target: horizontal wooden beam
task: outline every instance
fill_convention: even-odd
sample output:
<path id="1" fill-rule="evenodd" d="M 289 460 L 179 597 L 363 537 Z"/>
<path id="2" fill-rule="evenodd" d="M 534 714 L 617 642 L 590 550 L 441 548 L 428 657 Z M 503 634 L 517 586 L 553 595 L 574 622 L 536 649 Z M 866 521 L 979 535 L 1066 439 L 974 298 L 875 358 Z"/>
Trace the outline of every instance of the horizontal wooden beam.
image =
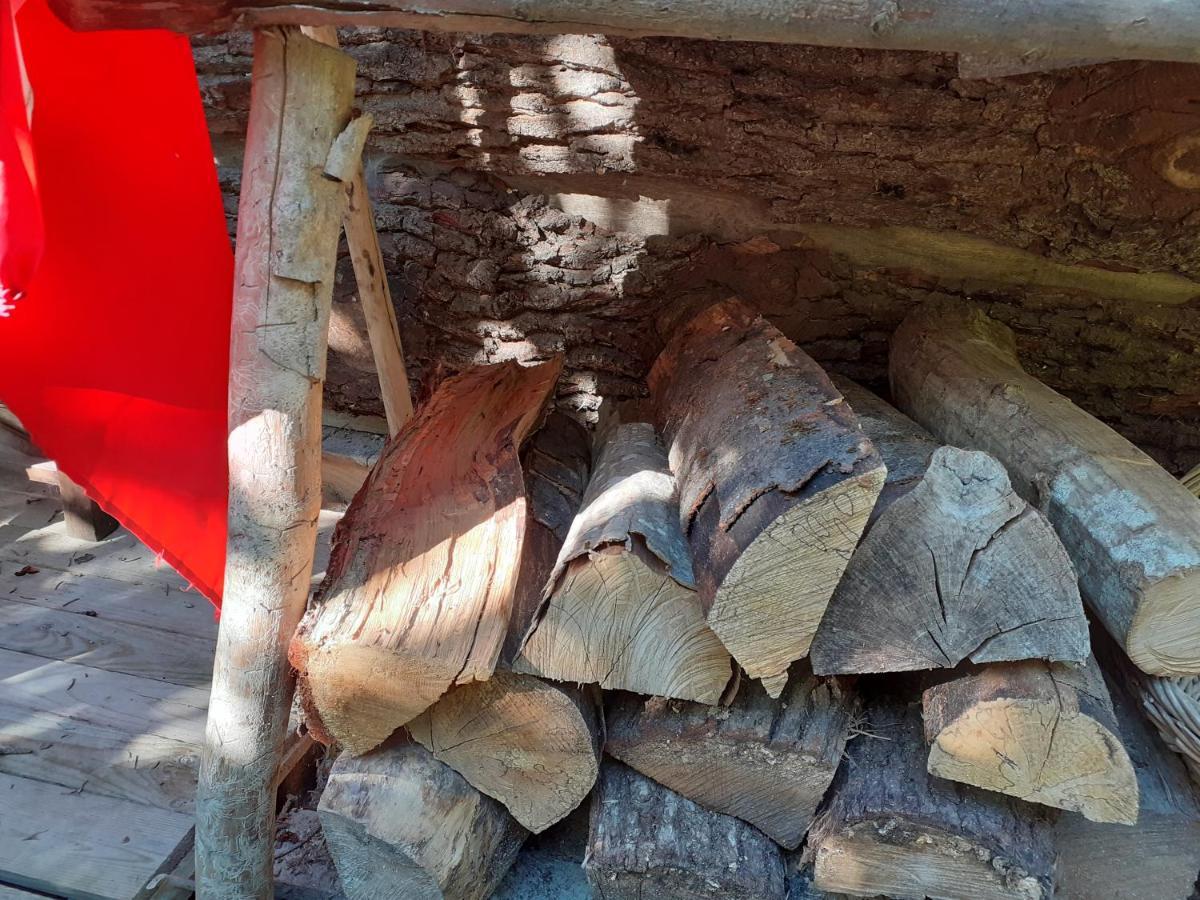
<path id="1" fill-rule="evenodd" d="M 1200 19 L 1193 4 L 1171 0 L 1009 0 L 1003 4 L 979 0 L 720 0 L 445 0 L 439 3 L 410 0 L 317 0 L 305 3 L 273 3 L 266 0 L 51 0 L 51 5 L 71 27 L 82 30 L 109 28 L 167 28 L 185 33 L 274 24 L 385 26 L 438 31 L 536 33 L 603 33 L 626 36 L 666 36 L 906 50 L 946 51 L 979 54 L 1000 54 L 1039 67 L 1061 59 L 1114 58 L 1200 61 Z"/>

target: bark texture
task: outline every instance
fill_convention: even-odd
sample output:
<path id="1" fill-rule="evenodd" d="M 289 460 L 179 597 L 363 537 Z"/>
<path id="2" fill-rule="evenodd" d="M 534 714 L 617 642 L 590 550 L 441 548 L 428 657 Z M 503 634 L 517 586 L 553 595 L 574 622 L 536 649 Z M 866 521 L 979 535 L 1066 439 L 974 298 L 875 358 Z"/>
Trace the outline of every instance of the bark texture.
<path id="1" fill-rule="evenodd" d="M 750 822 L 787 849 L 798 847 L 837 769 L 858 711 L 858 696 L 844 680 L 814 678 L 805 663 L 797 663 L 781 698 L 773 701 L 759 684 L 746 684 L 727 708 L 621 694 L 608 705 L 606 752 L 639 771 L 705 807 Z"/>
<path id="2" fill-rule="evenodd" d="M 993 81 L 962 79 L 950 54 L 847 50 L 665 39 L 449 36 L 370 28 L 341 34 L 359 64 L 359 102 L 376 117 L 368 175 L 410 368 L 414 381 L 428 380 L 442 361 L 459 368 L 475 359 L 568 355 L 560 402 L 586 413 L 600 394 L 633 396 L 656 350 L 646 322 L 664 297 L 742 295 L 820 362 L 876 387 L 882 384 L 889 335 L 909 309 L 932 296 L 974 299 L 1016 331 L 1022 359 L 1042 378 L 1180 473 L 1200 460 L 1200 373 L 1190 359 L 1200 332 L 1200 308 L 1139 302 L 1165 295 L 1144 273 L 1200 275 L 1199 193 L 1188 176 L 1200 169 L 1192 140 L 1200 128 L 1200 67 L 1181 64 L 1111 63 Z M 1073 269 L 1052 283 L 1021 282 L 1014 264 L 985 276 L 947 270 L 944 248 L 891 259 L 867 256 L 827 233 L 742 243 L 772 229 L 816 221 L 860 230 L 878 246 L 877 225 L 960 233 Z M 243 34 L 196 41 L 196 55 L 232 215 L 248 95 L 249 41 Z M 334 311 L 328 396 L 334 405 L 381 413 L 350 277 L 343 278 Z M 485 177 L 436 174 L 457 165 L 501 176 L 518 191 L 508 195 Z M 1177 278 L 1167 296 L 1194 296 L 1200 291 Z M 1096 278 L 1124 280 L 1120 290 Z"/>

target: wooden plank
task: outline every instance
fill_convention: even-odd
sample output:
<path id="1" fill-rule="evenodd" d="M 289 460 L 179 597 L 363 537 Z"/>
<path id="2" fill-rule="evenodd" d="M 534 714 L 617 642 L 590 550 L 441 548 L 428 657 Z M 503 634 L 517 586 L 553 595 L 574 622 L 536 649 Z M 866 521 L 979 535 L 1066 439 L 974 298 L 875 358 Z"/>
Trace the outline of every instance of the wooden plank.
<path id="1" fill-rule="evenodd" d="M 48 895 L 40 893 L 34 893 L 12 886 L 4 884 L 0 884 L 0 900 L 44 900 Z"/>
<path id="2" fill-rule="evenodd" d="M 0 549 L 0 570 L 6 569 L 2 561 L 16 562 L 20 566 L 31 565 L 41 569 L 56 569 L 83 575 L 96 574 L 129 582 L 161 584 L 181 590 L 188 589 L 186 580 L 158 558 L 156 554 L 127 532 L 121 529 L 102 542 L 92 543 L 68 536 L 64 522 L 55 522 L 49 526 L 25 533 Z"/>
<path id="3" fill-rule="evenodd" d="M 0 795 L 3 799 L 5 814 L 0 817 L 0 878 L 18 885 L 87 900 L 125 900 L 135 894 L 192 827 L 189 816 L 128 801 L 68 790 L 23 778 L 0 773 Z"/>
<path id="4" fill-rule="evenodd" d="M 49 659 L 80 663 L 97 668 L 181 685 L 206 686 L 210 683 L 215 642 L 212 638 L 199 638 L 126 622 L 110 622 L 93 610 L 59 611 L 15 600 L 11 596 L 0 600 L 0 647 Z"/>

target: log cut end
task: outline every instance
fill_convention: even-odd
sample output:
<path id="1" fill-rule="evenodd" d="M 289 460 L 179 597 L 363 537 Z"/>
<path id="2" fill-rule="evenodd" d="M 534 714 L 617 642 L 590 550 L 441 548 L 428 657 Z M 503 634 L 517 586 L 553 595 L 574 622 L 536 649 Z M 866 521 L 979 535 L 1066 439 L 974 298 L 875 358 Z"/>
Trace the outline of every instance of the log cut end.
<path id="1" fill-rule="evenodd" d="M 730 655 L 707 624 L 695 592 L 677 583 L 635 537 L 629 547 L 609 546 L 571 562 L 545 608 L 541 621 L 526 641 L 516 669 L 557 680 L 599 684 L 603 688 L 717 704 L 733 675 Z"/>
<path id="2" fill-rule="evenodd" d="M 590 696 L 582 696 L 579 689 L 548 684 L 531 676 L 498 671 L 489 681 L 456 687 L 426 712 L 408 724 L 411 735 L 438 760 L 452 767 L 479 791 L 502 802 L 517 821 L 534 833 L 541 832 L 576 808 L 590 792 L 598 774 L 600 752 L 597 719 Z"/>
<path id="3" fill-rule="evenodd" d="M 1185 676 L 1200 675 L 1200 596 L 1200 567 L 1153 584 L 1146 588 L 1126 638 L 1126 650 L 1132 662 L 1145 673 L 1163 676 Z"/>
<path id="4" fill-rule="evenodd" d="M 927 769 L 933 775 L 1058 808 L 1079 812 L 1092 821 L 1131 824 L 1137 822 L 1139 793 L 1135 771 L 1117 729 L 1107 691 L 1093 663 L 1090 672 L 1032 662 L 992 666 L 975 675 L 932 687 L 924 694 L 926 737 L 931 743 Z"/>
<path id="5" fill-rule="evenodd" d="M 760 532 L 732 566 L 718 590 L 708 614 L 708 624 L 752 678 L 760 679 L 771 697 L 779 698 L 787 682 L 787 671 L 792 662 L 807 655 L 829 601 L 858 542 L 887 476 L 882 464 L 852 478 L 848 478 L 787 509 Z"/>

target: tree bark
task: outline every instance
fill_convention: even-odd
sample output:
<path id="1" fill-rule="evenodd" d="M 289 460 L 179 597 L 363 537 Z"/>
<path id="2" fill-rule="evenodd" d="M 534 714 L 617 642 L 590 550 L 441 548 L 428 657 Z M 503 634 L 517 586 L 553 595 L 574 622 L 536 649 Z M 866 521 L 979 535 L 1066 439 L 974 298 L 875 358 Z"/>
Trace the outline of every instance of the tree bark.
<path id="1" fill-rule="evenodd" d="M 839 765 L 859 705 L 855 692 L 841 680 L 813 678 L 805 663 L 797 663 L 781 699 L 771 700 L 760 685 L 744 685 L 728 709 L 624 694 L 613 700 L 608 709 L 606 751 L 635 769 L 709 809 L 748 821 L 787 849 L 798 847 Z"/>
<path id="2" fill-rule="evenodd" d="M 1012 331 L 975 309 L 933 302 L 910 314 L 893 338 L 890 365 L 893 393 L 899 406 L 947 442 L 986 450 L 1006 464 L 1018 493 L 1043 511 L 1054 526 L 1076 565 L 1084 598 L 1142 671 L 1162 675 L 1200 674 L 1200 502 L 1135 446 L 1024 371 L 1017 359 Z"/>
<path id="3" fill-rule="evenodd" d="M 1142 677 L 1108 638 L 1097 634 L 1097 655 L 1103 664 L 1119 730 L 1135 770 L 1140 798 L 1137 822 L 1132 826 L 1091 822 L 1079 815 L 1063 815 L 1057 823 L 1056 842 L 1060 854 L 1058 892 L 1066 900 L 1153 900 L 1191 897 L 1200 865 L 1200 800 L 1182 762 L 1167 746 L 1142 715 L 1134 679 Z"/>
<path id="4" fill-rule="evenodd" d="M 594 692 L 574 686 L 550 684 L 532 676 L 498 670 L 488 681 L 455 687 L 409 725 L 410 734 L 438 760 L 450 766 L 481 792 L 502 802 L 517 821 L 534 833 L 540 833 L 578 807 L 592 789 L 598 775 L 601 740 Z"/>
<path id="5" fill-rule="evenodd" d="M 704 898 L 736 900 L 785 900 L 784 862 L 780 850 L 760 832 L 736 818 L 711 812 L 619 763 L 607 761 L 602 768 L 599 786 L 592 802 L 590 831 L 584 867 L 595 895 L 603 900 L 700 900 Z"/>
<path id="6" fill-rule="evenodd" d="M 327 3 L 291 3 L 274 0 L 209 0 L 203 3 L 151 3 L 147 0 L 53 0 L 53 9 L 75 29 L 160 27 L 183 31 L 210 31 L 229 28 L 236 23 L 271 24 L 389 26 L 439 31 L 653 35 L 875 48 L 1007 54 L 1028 62 L 1087 57 L 1197 61 L 1200 27 L 1187 9 L 1163 0 L 1103 0 L 1084 6 L 1041 0 L 1029 0 L 1005 17 L 985 17 L 974 0 L 929 0 L 919 13 L 904 10 L 897 4 L 799 2 L 783 16 L 778 7 L 765 0 L 665 4 L 648 0 L 565 2 L 561 0 L 465 0 L 440 9 L 408 0 L 375 0 L 348 7 Z"/>
<path id="7" fill-rule="evenodd" d="M 1043 809 L 1008 797 L 932 777 L 925 770 L 925 749 L 917 706 L 895 698 L 881 698 L 870 705 L 863 732 L 852 741 L 827 805 L 810 832 L 805 855 L 814 863 L 816 889 L 837 894 L 940 900 L 1042 900 L 1052 895 L 1055 856 L 1050 818 Z"/>
<path id="8" fill-rule="evenodd" d="M 561 367 L 558 361 L 527 368 L 512 363 L 473 369 L 446 381 L 400 434 L 392 440 L 337 528 L 325 583 L 291 645 L 291 660 L 300 674 L 301 694 L 312 733 L 326 744 L 335 740 L 354 753 L 366 752 L 427 708 L 451 686 L 489 679 L 499 658 L 509 628 L 527 518 L 518 447 L 538 421 Z"/>
<path id="9" fill-rule="evenodd" d="M 230 362 L 229 533 L 222 611 L 196 808 L 197 891 L 201 898 L 270 897 L 275 795 L 272 781 L 281 755 L 293 687 L 286 647 L 305 609 L 314 553 L 321 492 L 321 397 L 338 230 L 344 199 L 343 184 L 323 174 L 331 146 L 351 119 L 355 65 L 350 57 L 286 29 L 256 32 L 250 120 L 239 214 Z"/>
<path id="10" fill-rule="evenodd" d="M 598 436 L 596 467 L 583 501 L 546 587 L 546 601 L 524 644 L 516 669 L 560 681 L 597 684 L 607 688 L 716 704 L 733 676 L 729 654 L 705 622 L 704 612 L 695 592 L 690 553 L 679 525 L 678 498 L 664 451 L 651 423 L 631 422 L 612 425 Z"/>
<path id="11" fill-rule="evenodd" d="M 1088 629 L 1071 561 L 1050 524 L 1014 492 L 1004 467 L 985 453 L 938 446 L 919 426 L 859 386 L 844 382 L 835 382 L 857 414 L 864 431 L 882 456 L 889 473 L 874 520 L 850 561 L 821 622 L 811 650 L 813 669 L 820 674 L 870 673 L 953 667 L 967 658 L 978 663 L 1036 658 L 1082 663 L 1089 655 Z"/>
<path id="12" fill-rule="evenodd" d="M 454 770 L 433 758 L 423 747 L 394 738 L 389 744 L 357 759 L 344 753 L 334 765 L 317 809 L 326 841 L 348 900 L 377 900 L 388 896 L 412 900 L 487 900 L 514 861 L 527 833 L 500 804 L 473 788 Z"/>
<path id="13" fill-rule="evenodd" d="M 820 367 L 770 324 L 735 299 L 710 306 L 678 329 L 654 364 L 648 379 L 680 492 L 680 520 L 692 550 L 698 588 L 710 626 L 751 678 L 761 679 L 772 697 L 781 693 L 790 663 L 806 655 L 828 601 L 864 528 L 887 474 L 876 450 L 858 428 L 857 419 Z"/>
<path id="14" fill-rule="evenodd" d="M 926 740 L 931 744 L 927 768 L 934 775 L 1051 806 L 1076 811 L 1094 821 L 1134 824 L 1138 813 L 1138 788 L 1135 773 L 1117 726 L 1108 692 L 1094 658 L 1080 669 L 1037 661 L 992 665 L 927 689 L 923 696 Z"/>

